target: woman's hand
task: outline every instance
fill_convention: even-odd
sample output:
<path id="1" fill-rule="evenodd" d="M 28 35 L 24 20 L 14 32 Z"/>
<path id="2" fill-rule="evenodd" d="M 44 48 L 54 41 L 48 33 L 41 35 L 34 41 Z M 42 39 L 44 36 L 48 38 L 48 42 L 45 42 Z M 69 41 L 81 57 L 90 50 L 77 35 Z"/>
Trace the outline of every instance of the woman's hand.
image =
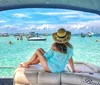
<path id="1" fill-rule="evenodd" d="M 75 72 L 78 73 L 83 72 L 79 70 L 75 70 L 73 59 L 72 56 L 69 60 L 69 63 L 72 69 L 73 73 Z"/>

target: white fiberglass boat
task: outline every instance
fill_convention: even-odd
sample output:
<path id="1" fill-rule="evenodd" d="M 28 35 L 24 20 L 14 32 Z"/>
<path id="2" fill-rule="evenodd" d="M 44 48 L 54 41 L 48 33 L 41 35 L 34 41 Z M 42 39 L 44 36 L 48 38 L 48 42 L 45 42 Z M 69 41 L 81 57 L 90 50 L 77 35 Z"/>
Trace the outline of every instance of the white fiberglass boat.
<path id="1" fill-rule="evenodd" d="M 47 38 L 39 37 L 31 37 L 33 38 L 28 38 L 28 41 L 45 41 L 46 39 Z"/>
<path id="2" fill-rule="evenodd" d="M 63 72 L 59 73 L 51 73 L 45 72 L 42 66 L 40 65 L 42 64 L 36 65 L 30 65 L 30 67 L 28 68 L 24 68 L 20 67 L 16 69 L 14 79 L 14 84 L 17 85 L 100 85 L 100 67 L 96 66 L 93 64 L 88 63 L 84 62 L 75 62 L 74 64 L 76 69 L 78 69 L 83 72 L 79 73 L 74 73 L 72 72 L 70 67 L 69 64 L 67 66 Z"/>

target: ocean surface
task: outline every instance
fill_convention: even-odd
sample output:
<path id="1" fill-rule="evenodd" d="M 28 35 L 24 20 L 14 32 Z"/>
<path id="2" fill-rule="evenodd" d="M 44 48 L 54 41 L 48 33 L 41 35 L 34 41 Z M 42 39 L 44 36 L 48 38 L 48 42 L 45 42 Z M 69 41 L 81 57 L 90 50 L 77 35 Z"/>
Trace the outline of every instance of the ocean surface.
<path id="1" fill-rule="evenodd" d="M 28 60 L 29 60 L 34 53 L 37 48 L 42 48 L 46 51 L 49 50 L 49 49 L 54 41 L 53 40 L 51 34 L 50 36 L 46 36 L 47 40 L 45 41 L 27 41 L 26 37 L 23 37 L 23 40 L 18 40 L 14 37 L 13 36 L 7 37 L 0 37 L 0 77 L 12 77 L 16 68 L 20 65 L 19 64 Z M 74 48 L 74 54 L 73 59 L 77 61 L 83 61 L 92 63 L 98 66 L 100 66 L 100 37 L 92 36 L 94 37 L 87 37 L 83 38 L 79 36 L 72 36 L 71 40 L 70 41 L 72 44 Z M 10 41 L 14 44 L 10 45 L 8 44 L 9 40 Z M 6 67 L 10 67 L 8 66 L 12 67 L 16 67 L 14 68 L 4 68 Z M 96 42 L 96 40 L 99 40 L 99 42 Z"/>

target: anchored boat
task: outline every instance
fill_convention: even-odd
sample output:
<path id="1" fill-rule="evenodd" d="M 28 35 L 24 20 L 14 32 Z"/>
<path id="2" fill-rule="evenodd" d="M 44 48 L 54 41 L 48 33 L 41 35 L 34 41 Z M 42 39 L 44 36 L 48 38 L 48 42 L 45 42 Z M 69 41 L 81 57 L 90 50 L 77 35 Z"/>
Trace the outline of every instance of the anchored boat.
<path id="1" fill-rule="evenodd" d="M 95 34 L 92 32 L 88 32 L 87 35 L 89 37 L 91 37 Z"/>
<path id="2" fill-rule="evenodd" d="M 28 38 L 28 41 L 45 41 L 46 39 L 47 38 L 39 37 L 31 37 L 33 38 Z"/>
<path id="3" fill-rule="evenodd" d="M 43 37 L 38 34 L 40 33 L 30 32 L 28 38 L 27 36 L 28 41 L 45 41 L 47 39 Z"/>

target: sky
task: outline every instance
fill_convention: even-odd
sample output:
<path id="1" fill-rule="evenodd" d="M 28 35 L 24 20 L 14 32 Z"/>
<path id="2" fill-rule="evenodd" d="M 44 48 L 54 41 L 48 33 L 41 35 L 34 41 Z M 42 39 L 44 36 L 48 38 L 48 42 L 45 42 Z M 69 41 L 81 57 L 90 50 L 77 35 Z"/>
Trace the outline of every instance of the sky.
<path id="1" fill-rule="evenodd" d="M 71 10 L 61 9 L 53 9 L 47 8 L 49 9 L 37 8 L 28 8 L 26 9 L 18 9 L 3 11 L 0 12 L 0 33 L 28 33 L 32 31 L 34 31 L 40 33 L 52 33 L 56 31 L 60 28 L 65 28 L 67 30 L 72 31 L 70 32 L 77 34 L 75 33 L 79 33 L 84 32 L 82 33 L 92 32 L 99 33 L 100 31 L 100 16 L 96 14 L 85 12 Z"/>

